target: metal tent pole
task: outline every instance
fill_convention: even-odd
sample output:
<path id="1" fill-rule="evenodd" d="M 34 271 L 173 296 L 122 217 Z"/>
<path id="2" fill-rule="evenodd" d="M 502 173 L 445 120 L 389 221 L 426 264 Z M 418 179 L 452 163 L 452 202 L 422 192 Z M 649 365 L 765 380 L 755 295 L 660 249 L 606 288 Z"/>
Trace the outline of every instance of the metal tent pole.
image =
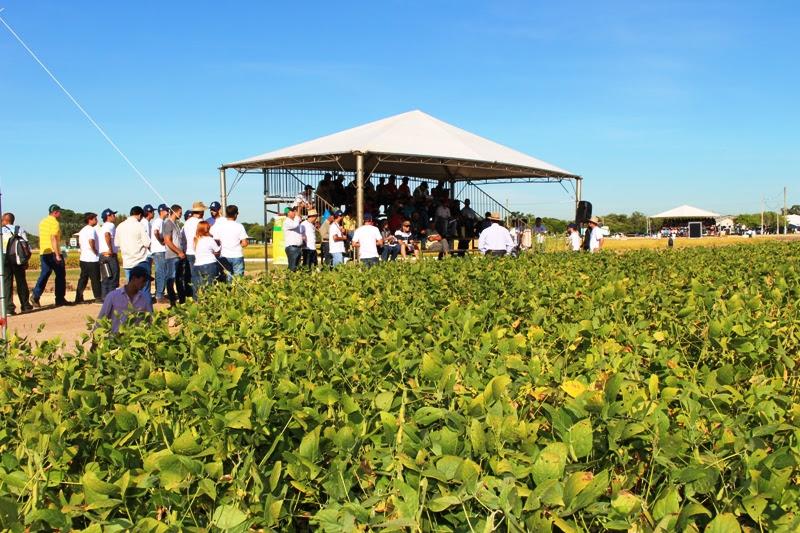
<path id="1" fill-rule="evenodd" d="M 220 199 L 222 214 L 223 218 L 225 216 L 225 212 L 227 205 L 227 191 L 226 174 L 226 170 L 222 167 L 219 169 L 220 173 Z"/>
<path id="2" fill-rule="evenodd" d="M 2 228 L 0 228 L 0 311 L 0 316 L 2 319 L 0 327 L 2 331 L 2 338 L 4 342 L 7 338 L 7 304 L 5 294 L 6 296 L 5 261 L 5 239 L 2 238 Z M 0 191 L 0 216 L 2 216 L 2 191 Z M 21 306 L 27 305 L 27 302 L 20 302 Z"/>
<path id="3" fill-rule="evenodd" d="M 364 205 L 364 153 L 356 153 L 356 183 L 357 187 L 356 194 L 356 209 L 357 227 L 361 227 L 363 225 Z"/>
<path id="4" fill-rule="evenodd" d="M 582 199 L 582 177 L 577 177 L 575 183 L 575 208 L 577 213 L 578 208 L 580 203 Z M 576 222 L 580 222 L 577 219 Z"/>
<path id="5" fill-rule="evenodd" d="M 267 242 L 267 218 L 269 210 L 269 186 L 267 178 L 267 169 L 262 167 L 261 172 L 264 176 L 264 273 L 269 272 L 269 245 Z"/>

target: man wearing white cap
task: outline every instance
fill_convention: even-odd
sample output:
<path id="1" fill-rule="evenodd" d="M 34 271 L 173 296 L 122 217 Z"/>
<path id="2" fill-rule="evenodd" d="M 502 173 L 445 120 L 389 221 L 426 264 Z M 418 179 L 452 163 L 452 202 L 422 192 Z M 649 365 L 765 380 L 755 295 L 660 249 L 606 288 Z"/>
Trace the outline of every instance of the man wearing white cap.
<path id="1" fill-rule="evenodd" d="M 308 211 L 306 220 L 301 223 L 301 232 L 303 236 L 304 244 L 302 251 L 302 265 L 310 269 L 317 265 L 316 238 L 316 224 L 318 217 L 317 211 L 313 208 Z"/>
<path id="2" fill-rule="evenodd" d="M 509 230 L 499 224 L 500 216 L 498 212 L 491 212 L 487 218 L 492 224 L 480 233 L 478 247 L 481 252 L 485 255 L 502 256 L 509 254 L 514 250 L 515 244 Z"/>

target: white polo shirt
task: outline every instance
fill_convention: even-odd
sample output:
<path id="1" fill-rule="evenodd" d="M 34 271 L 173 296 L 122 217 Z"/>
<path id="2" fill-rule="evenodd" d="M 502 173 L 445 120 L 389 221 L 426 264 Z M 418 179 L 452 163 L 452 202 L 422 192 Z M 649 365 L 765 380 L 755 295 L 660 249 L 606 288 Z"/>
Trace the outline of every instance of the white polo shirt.
<path id="1" fill-rule="evenodd" d="M 166 246 L 157 239 L 155 235 L 157 230 L 163 241 L 163 225 L 164 221 L 160 217 L 152 220 L 150 225 L 151 231 L 150 233 L 151 241 L 150 249 L 151 253 L 155 253 L 166 252 Z"/>
<path id="2" fill-rule="evenodd" d="M 186 245 L 186 249 L 185 253 L 188 255 L 195 255 L 195 245 L 194 241 L 197 227 L 201 219 L 195 216 L 191 216 L 185 223 L 183 227 L 184 238 Z"/>
<path id="3" fill-rule="evenodd" d="M 80 251 L 80 261 L 92 263 L 99 261 L 99 255 L 95 251 L 95 249 L 99 249 L 99 240 L 98 235 L 94 227 L 87 224 L 82 228 L 78 234 L 78 238 Z M 90 241 L 94 240 L 96 248 L 92 248 Z"/>
<path id="4" fill-rule="evenodd" d="M 306 220 L 301 223 L 301 231 L 304 237 L 305 243 L 305 248 L 311 250 L 316 250 L 316 227 L 311 221 Z"/>
<path id="5" fill-rule="evenodd" d="M 345 253 L 345 241 L 335 241 L 333 236 L 343 237 L 344 235 L 340 226 L 335 222 L 330 223 L 329 236 L 329 253 Z"/>
<path id="6" fill-rule="evenodd" d="M 114 222 L 105 222 L 101 227 L 98 233 L 97 231 L 99 243 L 99 250 L 101 254 L 110 252 L 112 254 L 117 254 L 118 249 L 115 243 L 115 236 L 116 230 Z M 105 235 L 110 233 L 111 249 L 107 246 Z"/>
<path id="7" fill-rule="evenodd" d="M 220 242 L 221 250 L 220 257 L 229 258 L 239 258 L 243 257 L 243 250 L 240 242 L 248 239 L 247 232 L 242 224 L 226 218 L 219 218 L 215 224 L 211 227 L 210 233 L 214 238 Z"/>
<path id="8" fill-rule="evenodd" d="M 382 236 L 379 229 L 373 225 L 365 224 L 355 230 L 352 241 L 354 243 L 359 243 L 359 258 L 363 259 L 378 258 L 377 241 L 381 240 Z"/>
<path id="9" fill-rule="evenodd" d="M 513 251 L 515 244 L 508 229 L 500 225 L 496 222 L 493 222 L 492 225 L 482 231 L 479 237 L 479 250 L 485 254 L 489 251 L 505 251 L 509 253 Z"/>

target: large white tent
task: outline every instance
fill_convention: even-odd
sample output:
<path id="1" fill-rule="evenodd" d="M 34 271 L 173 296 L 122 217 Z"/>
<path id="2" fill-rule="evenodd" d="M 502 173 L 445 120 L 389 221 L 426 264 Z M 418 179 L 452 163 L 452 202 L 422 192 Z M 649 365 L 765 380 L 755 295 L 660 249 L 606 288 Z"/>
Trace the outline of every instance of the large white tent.
<path id="1" fill-rule="evenodd" d="M 650 216 L 649 218 L 668 219 L 708 219 L 722 216 L 720 214 L 687 205 L 682 205 L 675 208 Z"/>
<path id="2" fill-rule="evenodd" d="M 356 204 L 357 218 L 360 225 L 363 214 L 363 197 L 364 181 L 374 173 L 393 174 L 424 179 L 443 180 L 452 184 L 456 182 L 553 182 L 574 181 L 576 204 L 581 198 L 581 177 L 557 166 L 456 127 L 418 110 L 414 110 L 291 146 L 222 165 L 220 169 L 221 200 L 224 207 L 227 201 L 226 169 L 232 169 L 241 174 L 260 173 L 264 175 L 266 196 L 268 173 L 274 170 L 291 173 L 301 170 L 354 173 L 357 186 Z"/>
<path id="3" fill-rule="evenodd" d="M 456 127 L 418 110 L 414 110 L 291 146 L 227 164 L 221 168 L 240 169 L 290 167 L 319 168 L 332 171 L 341 170 L 355 172 L 357 154 L 366 156 L 365 165 L 377 164 L 384 173 L 406 174 L 433 179 L 456 180 L 486 180 L 525 176 L 577 178 L 575 174 L 554 165 Z"/>

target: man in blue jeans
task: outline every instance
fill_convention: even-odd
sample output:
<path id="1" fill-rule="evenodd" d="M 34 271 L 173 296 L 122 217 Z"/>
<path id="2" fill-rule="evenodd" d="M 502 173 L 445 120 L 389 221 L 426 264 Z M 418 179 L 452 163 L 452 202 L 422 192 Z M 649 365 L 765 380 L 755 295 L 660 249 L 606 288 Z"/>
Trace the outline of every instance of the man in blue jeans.
<path id="1" fill-rule="evenodd" d="M 226 207 L 225 218 L 217 219 L 216 223 L 211 227 L 210 233 L 213 238 L 218 241 L 221 247 L 219 262 L 223 268 L 222 277 L 224 281 L 231 281 L 232 276 L 243 276 L 245 271 L 244 265 L 243 248 L 248 246 L 248 235 L 243 225 L 237 221 L 239 211 L 236 205 L 231 204 Z"/>
<path id="2" fill-rule="evenodd" d="M 301 231 L 301 221 L 296 206 L 288 208 L 287 214 L 282 226 L 289 271 L 296 271 L 299 266 L 302 253 L 303 239 Z"/>
<path id="3" fill-rule="evenodd" d="M 60 250 L 61 231 L 59 220 L 61 213 L 61 208 L 56 204 L 52 204 L 49 208 L 49 215 L 42 220 L 39 225 L 40 251 L 40 261 L 41 269 L 40 274 L 31 296 L 31 304 L 36 307 L 41 307 L 40 299 L 51 273 L 55 273 L 55 305 L 60 306 L 70 304 L 65 298 L 66 290 L 66 279 L 65 262 Z"/>
<path id="4" fill-rule="evenodd" d="M 162 203 L 158 208 L 158 216 L 151 223 L 151 240 L 150 249 L 151 255 L 155 268 L 155 290 L 156 302 L 161 304 L 168 303 L 168 299 L 165 297 L 167 265 L 166 264 L 166 247 L 164 243 L 163 230 L 164 221 L 167 219 L 170 209 L 167 205 Z"/>

